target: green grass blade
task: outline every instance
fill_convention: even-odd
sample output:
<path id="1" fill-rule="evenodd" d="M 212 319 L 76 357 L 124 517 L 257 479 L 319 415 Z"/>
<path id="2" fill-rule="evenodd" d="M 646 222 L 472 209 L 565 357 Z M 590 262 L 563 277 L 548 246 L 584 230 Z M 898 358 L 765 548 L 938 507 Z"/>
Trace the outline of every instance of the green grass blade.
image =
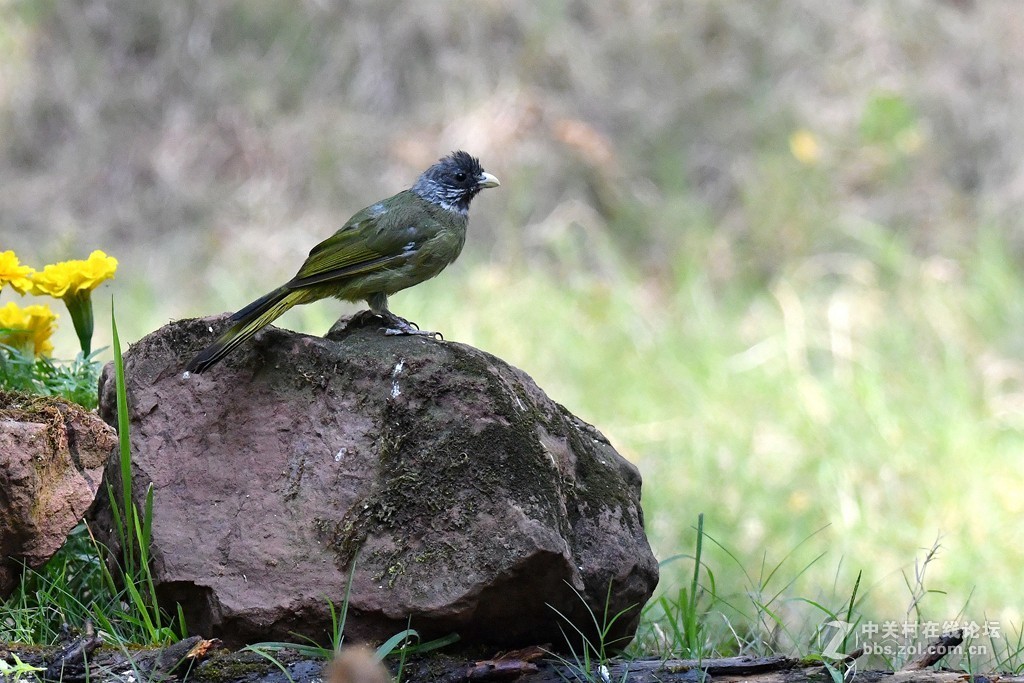
<path id="1" fill-rule="evenodd" d="M 130 429 L 123 359 L 112 301 L 112 314 L 111 318 L 112 332 L 112 348 L 114 356 L 119 455 L 119 459 L 122 490 L 122 504 L 124 532 L 122 549 L 126 565 L 125 572 L 133 573 L 136 567 L 134 546 L 129 532 L 135 528 L 134 517 L 135 509 L 132 499 L 132 487 L 130 441 Z"/>
<path id="2" fill-rule="evenodd" d="M 400 644 L 411 638 L 419 639 L 419 634 L 415 629 L 408 628 L 395 634 L 389 638 L 376 649 L 375 656 L 379 662 L 396 650 Z"/>

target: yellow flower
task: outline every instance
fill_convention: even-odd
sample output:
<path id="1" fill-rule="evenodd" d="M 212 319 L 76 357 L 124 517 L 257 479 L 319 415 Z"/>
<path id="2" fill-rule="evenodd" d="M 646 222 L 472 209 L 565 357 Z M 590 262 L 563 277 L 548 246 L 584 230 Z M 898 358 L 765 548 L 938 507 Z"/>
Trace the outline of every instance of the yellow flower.
<path id="1" fill-rule="evenodd" d="M 816 136 L 811 132 L 805 129 L 800 129 L 792 134 L 789 139 L 790 150 L 793 156 L 800 162 L 806 165 L 814 165 L 820 160 L 821 154 L 821 146 Z"/>
<path id="2" fill-rule="evenodd" d="M 63 298 L 68 295 L 80 292 L 89 292 L 102 282 L 114 276 L 118 263 L 116 258 L 108 256 L 100 250 L 92 252 L 87 260 L 71 260 L 45 266 L 43 270 L 35 273 L 31 277 L 33 286 L 32 293 L 52 296 L 56 298 Z"/>
<path id="3" fill-rule="evenodd" d="M 102 282 L 114 276 L 118 263 L 116 259 L 99 250 L 92 252 L 87 260 L 71 260 L 45 266 L 43 270 L 32 275 L 32 294 L 43 294 L 62 299 L 69 311 L 84 356 L 88 356 L 91 349 L 91 339 L 93 331 L 93 313 L 90 292 Z"/>
<path id="4" fill-rule="evenodd" d="M 21 265 L 19 260 L 14 251 L 9 250 L 0 253 L 0 290 L 8 283 L 21 294 L 25 294 L 32 286 L 31 276 L 35 272 L 31 267 Z"/>
<path id="5" fill-rule="evenodd" d="M 22 309 L 13 302 L 9 302 L 0 309 L 0 343 L 17 348 L 22 351 L 37 356 L 51 354 L 53 346 L 49 340 L 55 329 L 56 315 L 45 305 L 31 305 Z"/>

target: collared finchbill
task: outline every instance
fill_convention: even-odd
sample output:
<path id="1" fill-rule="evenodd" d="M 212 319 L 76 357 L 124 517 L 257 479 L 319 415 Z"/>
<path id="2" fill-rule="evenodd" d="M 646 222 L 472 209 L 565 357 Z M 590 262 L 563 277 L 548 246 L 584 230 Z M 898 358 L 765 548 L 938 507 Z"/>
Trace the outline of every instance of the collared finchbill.
<path id="1" fill-rule="evenodd" d="M 498 177 L 484 171 L 478 159 L 461 150 L 441 159 L 422 173 L 412 187 L 375 203 L 356 213 L 335 233 L 315 246 L 294 277 L 283 285 L 239 310 L 229 318 L 230 326 L 212 343 L 197 354 L 185 367 L 187 373 L 202 373 L 292 307 L 330 297 L 349 301 L 366 300 L 373 313 L 383 320 L 385 335 L 435 335 L 421 329 L 388 310 L 388 296 L 434 277 L 458 257 L 465 243 L 470 202 L 482 189 L 499 187 Z"/>

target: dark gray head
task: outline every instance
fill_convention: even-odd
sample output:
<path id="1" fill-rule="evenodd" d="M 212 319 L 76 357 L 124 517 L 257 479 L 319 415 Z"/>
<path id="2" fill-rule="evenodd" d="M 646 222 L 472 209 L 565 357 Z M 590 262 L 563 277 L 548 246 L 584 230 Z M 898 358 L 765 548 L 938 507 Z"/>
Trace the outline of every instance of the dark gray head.
<path id="1" fill-rule="evenodd" d="M 467 214 L 470 202 L 483 188 L 495 187 L 500 184 L 496 177 L 484 171 L 478 160 L 464 151 L 457 151 L 441 159 L 422 174 L 412 188 L 414 193 L 426 200 L 439 205 L 446 209 L 463 215 Z"/>

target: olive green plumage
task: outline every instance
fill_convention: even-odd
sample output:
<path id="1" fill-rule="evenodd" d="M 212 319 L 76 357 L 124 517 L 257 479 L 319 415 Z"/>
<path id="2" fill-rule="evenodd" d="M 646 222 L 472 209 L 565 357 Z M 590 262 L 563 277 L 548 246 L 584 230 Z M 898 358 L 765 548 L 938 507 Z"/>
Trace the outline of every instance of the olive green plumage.
<path id="1" fill-rule="evenodd" d="M 332 297 L 348 301 L 366 300 L 372 311 L 385 319 L 387 334 L 435 334 L 421 330 L 387 310 L 387 296 L 434 277 L 458 257 L 465 243 L 469 203 L 481 189 L 498 186 L 498 179 L 484 171 L 477 160 L 464 152 L 456 152 L 426 170 L 413 187 L 361 210 L 333 235 L 314 247 L 293 279 L 240 310 L 231 317 L 232 326 L 187 364 L 186 372 L 202 373 L 293 306 Z"/>

